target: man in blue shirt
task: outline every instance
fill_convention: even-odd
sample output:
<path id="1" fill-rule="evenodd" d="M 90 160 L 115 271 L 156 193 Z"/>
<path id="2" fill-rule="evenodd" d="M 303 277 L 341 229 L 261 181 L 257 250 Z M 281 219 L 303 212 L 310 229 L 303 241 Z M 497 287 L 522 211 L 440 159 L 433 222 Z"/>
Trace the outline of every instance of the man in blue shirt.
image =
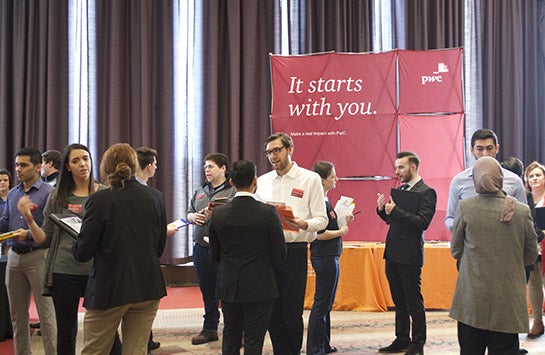
<path id="1" fill-rule="evenodd" d="M 13 329 L 15 354 L 31 354 L 29 334 L 29 310 L 31 291 L 34 298 L 41 323 L 42 340 L 46 355 L 56 355 L 56 326 L 54 308 L 51 299 L 41 295 L 42 284 L 47 250 L 43 248 L 33 240 L 27 225 L 32 220 L 25 220 L 17 208 L 17 204 L 22 195 L 27 195 L 37 205 L 33 217 L 39 226 L 43 224 L 43 211 L 48 197 L 53 188 L 39 177 L 42 159 L 40 150 L 33 148 L 23 148 L 16 153 L 16 174 L 20 183 L 11 189 L 8 194 L 6 204 L 0 222 L 0 232 L 16 231 L 17 235 L 7 241 L 8 250 L 8 261 L 6 271 L 6 285 L 8 292 Z"/>
<path id="2" fill-rule="evenodd" d="M 459 173 L 452 179 L 449 191 L 448 203 L 445 220 L 446 227 L 452 231 L 455 214 L 458 202 L 463 199 L 476 196 L 473 180 L 472 166 Z M 495 158 L 499 151 L 500 146 L 496 135 L 492 130 L 486 129 L 479 129 L 472 134 L 470 152 L 476 160 L 484 156 L 490 156 Z M 526 193 L 520 177 L 508 170 L 502 168 L 504 177 L 503 184 L 503 190 L 509 195 L 514 197 L 521 203 L 527 204 Z"/>

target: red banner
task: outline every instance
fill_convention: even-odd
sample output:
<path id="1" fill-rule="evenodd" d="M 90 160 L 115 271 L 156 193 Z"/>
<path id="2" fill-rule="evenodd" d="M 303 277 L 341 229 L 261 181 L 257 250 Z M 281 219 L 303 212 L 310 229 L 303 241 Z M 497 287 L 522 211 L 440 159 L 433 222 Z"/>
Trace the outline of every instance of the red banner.
<path id="1" fill-rule="evenodd" d="M 462 68 L 462 48 L 453 49 L 420 51 L 399 51 L 399 113 L 463 113 Z"/>
<path id="2" fill-rule="evenodd" d="M 405 51 L 399 50 L 377 54 L 343 54 L 335 53 L 301 56 L 271 56 L 273 99 L 271 116 L 273 132 L 285 132 L 291 136 L 295 144 L 293 159 L 301 166 L 309 168 L 316 160 L 328 160 L 334 162 L 338 177 L 344 178 L 330 194 L 334 203 L 339 195 L 354 196 L 357 210 L 363 210 L 351 227 L 347 240 L 384 241 L 387 226 L 375 213 L 377 192 L 389 193 L 389 189 L 398 184 L 394 164 L 396 153 L 402 150 L 414 150 L 422 160 L 420 174 L 429 185 L 435 188 L 438 194 L 437 210 L 431 225 L 425 234 L 426 239 L 449 240 L 450 234 L 444 226 L 444 222 L 450 179 L 464 167 L 462 76 L 462 49 L 427 51 Z"/>
<path id="3" fill-rule="evenodd" d="M 395 72 L 396 51 L 377 54 L 340 54 L 334 53 L 305 56 L 272 56 L 273 109 L 271 114 L 273 131 L 289 133 L 295 144 L 294 159 L 300 166 L 309 167 L 318 159 L 334 161 L 342 176 L 359 176 L 390 174 L 396 149 L 395 96 L 396 91 Z M 379 146 L 381 159 L 377 159 L 377 150 Z"/>
<path id="4" fill-rule="evenodd" d="M 454 115 L 430 116 L 413 116 L 399 115 L 399 131 L 400 151 L 410 150 L 416 152 L 421 161 L 419 173 L 427 184 L 433 187 L 437 193 L 437 201 L 436 212 L 431 224 L 425 234 L 425 239 L 442 240 L 450 240 L 451 233 L 446 229 L 444 221 L 447 207 L 449 186 L 452 177 L 464 169 L 464 114 L 452 114 Z"/>

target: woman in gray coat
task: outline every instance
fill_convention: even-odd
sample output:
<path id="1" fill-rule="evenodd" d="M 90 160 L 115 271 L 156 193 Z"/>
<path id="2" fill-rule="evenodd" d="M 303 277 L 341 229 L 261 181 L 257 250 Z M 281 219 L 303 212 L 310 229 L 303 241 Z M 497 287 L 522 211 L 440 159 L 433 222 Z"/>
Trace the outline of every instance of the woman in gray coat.
<path id="1" fill-rule="evenodd" d="M 528 313 L 526 298 L 525 265 L 532 265 L 537 255 L 537 244 L 529 208 L 502 192 L 503 176 L 499 163 L 491 157 L 480 157 L 473 168 L 473 179 L 477 196 L 460 201 L 456 214 L 452 233 L 451 252 L 453 256 L 459 263 L 459 274 L 449 316 L 458 321 L 458 338 L 462 354 L 484 354 L 488 347 L 488 354 L 518 354 L 519 343 L 517 334 L 528 332 Z"/>

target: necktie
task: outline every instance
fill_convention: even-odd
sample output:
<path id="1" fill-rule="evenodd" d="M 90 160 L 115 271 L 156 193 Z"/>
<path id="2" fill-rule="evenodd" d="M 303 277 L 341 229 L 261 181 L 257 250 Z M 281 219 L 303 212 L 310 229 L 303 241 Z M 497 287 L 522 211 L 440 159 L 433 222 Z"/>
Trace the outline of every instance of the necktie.
<path id="1" fill-rule="evenodd" d="M 410 185 L 408 183 L 404 183 L 406 184 L 401 185 L 400 189 L 402 190 L 406 190 L 410 188 Z"/>

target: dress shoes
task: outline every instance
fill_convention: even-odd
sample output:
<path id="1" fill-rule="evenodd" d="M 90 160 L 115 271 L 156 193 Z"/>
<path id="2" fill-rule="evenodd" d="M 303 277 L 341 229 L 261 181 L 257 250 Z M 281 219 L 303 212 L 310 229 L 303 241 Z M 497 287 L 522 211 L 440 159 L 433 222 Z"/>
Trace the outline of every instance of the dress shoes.
<path id="1" fill-rule="evenodd" d="M 335 353 L 339 350 L 334 346 L 332 346 L 328 348 L 324 351 L 328 354 L 331 353 Z"/>
<path id="2" fill-rule="evenodd" d="M 202 330 L 200 334 L 192 338 L 192 344 L 195 345 L 203 344 L 209 342 L 218 340 L 218 334 L 216 330 L 208 330 L 204 329 L 206 330 Z"/>
<path id="3" fill-rule="evenodd" d="M 545 330 L 544 325 L 542 321 L 537 320 L 536 322 L 535 320 L 532 326 L 532 327 L 527 336 L 530 338 L 534 338 L 543 335 Z"/>
<path id="4" fill-rule="evenodd" d="M 161 344 L 160 342 L 155 342 L 157 341 L 150 340 L 148 344 L 148 351 L 155 350 L 159 348 Z"/>
<path id="5" fill-rule="evenodd" d="M 411 341 L 407 340 L 396 339 L 388 346 L 380 348 L 379 349 L 378 351 L 382 353 L 393 353 L 402 352 L 408 350 L 409 344 L 410 346 L 410 342 Z"/>
<path id="6" fill-rule="evenodd" d="M 423 355 L 424 353 L 423 349 L 421 347 L 417 346 L 409 346 L 408 350 L 405 353 L 405 355 Z"/>

